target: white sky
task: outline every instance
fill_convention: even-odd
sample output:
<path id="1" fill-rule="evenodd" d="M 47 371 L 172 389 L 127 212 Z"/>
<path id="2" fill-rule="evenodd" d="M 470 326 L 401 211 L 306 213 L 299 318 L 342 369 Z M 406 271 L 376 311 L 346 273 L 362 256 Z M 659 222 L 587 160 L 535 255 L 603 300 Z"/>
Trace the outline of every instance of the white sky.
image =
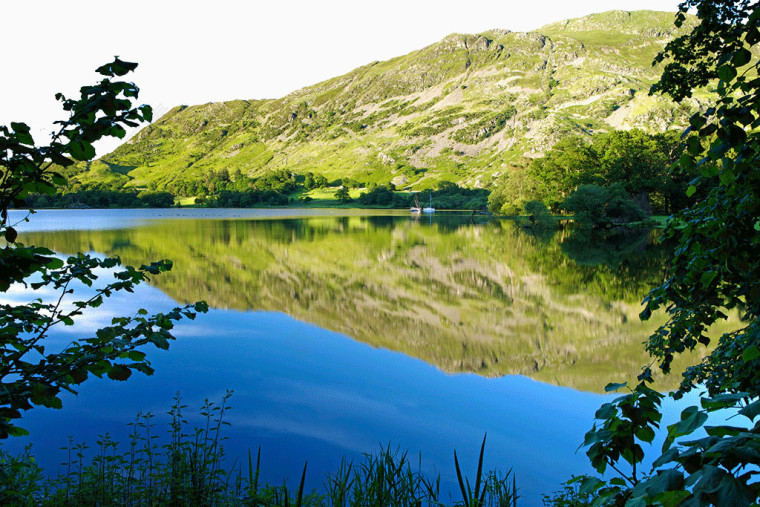
<path id="1" fill-rule="evenodd" d="M 41 143 L 64 113 L 53 97 L 57 91 L 76 97 L 79 86 L 97 81 L 94 69 L 118 55 L 123 59 L 140 63 L 130 78 L 141 88 L 140 102 L 153 105 L 157 117 L 176 105 L 238 99 L 277 98 L 295 90 L 344 73 L 375 60 L 385 60 L 422 48 L 453 32 L 474 33 L 496 28 L 527 32 L 556 21 L 614 9 L 631 10 L 645 9 L 675 11 L 680 0 L 388 0 L 373 2 L 358 0 L 215 0 L 206 2 L 165 0 L 0 0 L 0 36 L 3 48 L 0 58 L 0 125 L 22 120 L 32 126 L 36 141 Z M 99 156 L 116 146 L 112 142 L 98 146 Z"/>

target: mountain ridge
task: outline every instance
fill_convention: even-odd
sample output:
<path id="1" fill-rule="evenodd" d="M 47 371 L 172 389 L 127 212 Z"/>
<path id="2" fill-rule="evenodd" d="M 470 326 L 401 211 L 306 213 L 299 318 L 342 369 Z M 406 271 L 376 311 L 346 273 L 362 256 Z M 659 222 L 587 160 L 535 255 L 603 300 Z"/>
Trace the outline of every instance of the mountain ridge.
<path id="1" fill-rule="evenodd" d="M 418 190 L 434 188 L 444 180 L 470 187 L 490 187 L 502 173 L 525 165 L 528 160 L 542 155 L 562 138 L 572 135 L 586 136 L 615 129 L 641 128 L 651 133 L 685 126 L 690 113 L 710 102 L 705 94 L 680 104 L 646 94 L 661 72 L 650 63 L 667 41 L 691 28 L 693 17 L 680 29 L 672 25 L 674 13 L 650 11 L 610 11 L 550 24 L 529 33 L 495 29 L 476 34 L 451 33 L 439 41 L 391 60 L 372 62 L 344 74 L 295 91 L 279 99 L 241 100 L 175 107 L 116 150 L 73 177 L 80 183 L 109 180 L 116 186 L 169 190 L 178 195 L 191 195 L 191 182 L 204 179 L 210 171 L 228 170 L 252 177 L 283 169 L 293 173 L 319 172 L 332 180 L 351 178 L 365 185 L 392 182 L 396 187 Z"/>

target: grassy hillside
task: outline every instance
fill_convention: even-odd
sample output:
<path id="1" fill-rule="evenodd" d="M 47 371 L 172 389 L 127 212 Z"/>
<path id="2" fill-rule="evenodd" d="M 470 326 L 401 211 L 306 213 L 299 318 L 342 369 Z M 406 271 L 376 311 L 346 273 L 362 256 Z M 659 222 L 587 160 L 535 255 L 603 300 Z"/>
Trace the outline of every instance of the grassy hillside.
<path id="1" fill-rule="evenodd" d="M 614 11 L 557 23 L 526 34 L 494 29 L 480 34 L 452 34 L 430 46 L 384 62 L 373 62 L 342 76 L 302 89 L 278 100 L 246 100 L 176 107 L 120 148 L 89 166 L 74 179 L 82 183 L 111 179 L 129 187 L 167 189 L 181 195 L 188 181 L 201 180 L 211 171 L 228 170 L 254 177 L 282 168 L 294 173 L 315 172 L 332 180 L 348 177 L 365 184 L 393 182 L 397 187 L 418 190 L 432 188 L 445 179 L 471 187 L 487 187 L 506 169 L 526 163 L 524 158 L 540 156 L 562 137 L 636 127 L 652 132 L 683 127 L 690 112 L 707 101 L 703 95 L 678 105 L 646 93 L 661 71 L 650 63 L 667 41 L 677 35 L 672 13 Z M 681 30 L 691 30 L 688 22 Z"/>

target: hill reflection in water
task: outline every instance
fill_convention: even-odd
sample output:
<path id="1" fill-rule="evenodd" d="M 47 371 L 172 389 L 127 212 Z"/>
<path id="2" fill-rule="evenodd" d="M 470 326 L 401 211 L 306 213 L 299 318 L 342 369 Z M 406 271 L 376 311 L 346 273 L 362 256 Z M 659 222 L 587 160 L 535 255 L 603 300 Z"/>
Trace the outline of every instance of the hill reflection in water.
<path id="1" fill-rule="evenodd" d="M 23 242 L 45 245 L 59 252 L 94 251 L 120 256 L 125 263 L 136 264 L 165 257 L 174 260 L 174 271 L 153 281 L 157 287 L 180 303 L 202 300 L 219 309 L 279 311 L 374 346 L 398 351 L 423 360 L 446 372 L 472 372 L 486 377 L 517 374 L 560 385 L 599 393 L 610 379 L 632 379 L 648 359 L 640 344 L 663 319 L 662 314 L 645 323 L 639 322 L 640 303 L 647 291 L 664 277 L 664 248 L 656 245 L 651 231 L 631 231 L 611 236 L 562 231 L 547 237 L 534 237 L 507 221 L 492 220 L 477 225 L 465 215 L 440 214 L 415 220 L 405 216 L 357 216 L 254 220 L 240 219 L 156 220 L 114 230 L 84 230 L 26 233 Z M 677 377 L 659 385 L 664 389 L 675 387 Z"/>

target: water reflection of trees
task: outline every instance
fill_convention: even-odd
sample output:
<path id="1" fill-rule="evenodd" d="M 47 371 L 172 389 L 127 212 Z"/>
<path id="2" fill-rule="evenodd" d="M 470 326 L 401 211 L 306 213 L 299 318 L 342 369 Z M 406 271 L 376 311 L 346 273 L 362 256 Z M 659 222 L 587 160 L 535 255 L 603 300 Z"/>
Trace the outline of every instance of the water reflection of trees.
<path id="1" fill-rule="evenodd" d="M 620 228 L 607 231 L 601 231 L 577 228 L 562 240 L 562 252 L 578 264 L 594 266 L 602 265 L 614 268 L 628 262 L 636 263 L 637 259 L 645 258 L 652 259 L 657 258 L 656 264 L 661 264 L 663 247 L 652 240 L 654 235 L 652 230 L 641 228 L 628 229 Z"/>
<path id="2" fill-rule="evenodd" d="M 24 240 L 66 252 L 93 250 L 121 256 L 126 262 L 138 264 L 154 258 L 173 258 L 176 267 L 170 276 L 156 278 L 156 285 L 178 301 L 205 299 L 216 308 L 279 310 L 372 345 L 389 348 L 423 359 L 447 371 L 471 371 L 486 375 L 517 373 L 565 385 L 598 391 L 611 375 L 633 375 L 645 360 L 639 345 L 654 324 L 638 323 L 639 302 L 662 268 L 663 253 L 647 239 L 611 239 L 609 256 L 601 255 L 606 243 L 597 238 L 577 237 L 565 230 L 548 239 L 530 236 L 507 221 L 494 221 L 474 227 L 466 216 L 437 217 L 416 222 L 405 216 L 355 216 L 280 220 L 190 220 L 161 222 L 128 230 L 39 233 Z M 593 265 L 588 259 L 608 260 L 609 264 Z"/>

